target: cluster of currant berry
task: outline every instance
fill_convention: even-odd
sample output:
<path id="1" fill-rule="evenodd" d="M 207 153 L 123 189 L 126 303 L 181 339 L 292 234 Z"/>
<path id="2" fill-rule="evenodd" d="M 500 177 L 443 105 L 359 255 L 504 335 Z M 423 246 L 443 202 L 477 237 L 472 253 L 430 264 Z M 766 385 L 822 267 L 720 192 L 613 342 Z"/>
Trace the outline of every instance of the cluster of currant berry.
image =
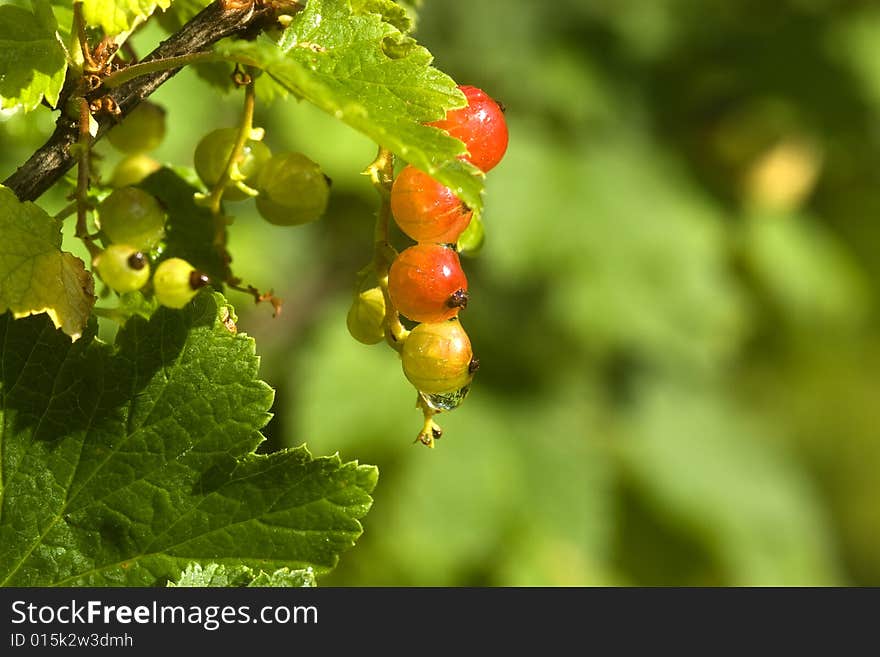
<path id="1" fill-rule="evenodd" d="M 108 287 L 121 294 L 142 290 L 151 279 L 150 260 L 160 255 L 160 244 L 164 237 L 166 214 L 157 199 L 143 190 L 132 186 L 160 167 L 147 153 L 160 145 L 165 133 L 165 112 L 161 107 L 145 101 L 136 108 L 126 120 L 111 130 L 107 138 L 114 147 L 126 154 L 114 171 L 111 184 L 116 187 L 97 207 L 99 234 L 106 247 L 93 254 L 93 263 L 98 274 Z M 172 308 L 180 308 L 190 301 L 200 288 L 209 283 L 208 278 L 183 259 L 171 257 L 160 261 L 152 276 L 153 293 L 160 304 Z"/>
<path id="2" fill-rule="evenodd" d="M 412 165 L 406 165 L 395 179 L 390 192 L 391 213 L 402 232 L 417 243 L 396 255 L 391 263 L 387 280 L 387 293 L 394 310 L 417 325 L 404 336 L 401 355 L 404 374 L 420 393 L 420 403 L 426 413 L 426 428 L 418 438 L 431 446 L 440 431 L 429 420 L 434 411 L 451 409 L 463 398 L 478 366 L 469 338 L 458 318 L 460 310 L 468 305 L 468 285 L 456 247 L 473 218 L 473 213 L 452 190 Z M 501 106 L 481 90 L 471 86 L 460 86 L 469 104 L 464 108 L 448 112 L 443 120 L 429 124 L 464 142 L 469 153 L 464 158 L 485 172 L 495 167 L 505 154 L 508 142 L 508 131 Z M 359 293 L 348 314 L 348 329 L 357 340 L 370 344 L 385 338 L 385 297 L 380 287 Z"/>
<path id="3" fill-rule="evenodd" d="M 145 101 L 108 133 L 109 143 L 126 155 L 115 168 L 111 181 L 114 191 L 101 202 L 97 209 L 100 239 L 107 247 L 95 253 L 93 259 L 96 271 L 106 285 L 120 294 L 144 289 L 150 279 L 150 260 L 160 260 L 152 279 L 152 291 L 160 305 L 181 309 L 210 280 L 181 257 L 162 258 L 161 245 L 165 232 L 165 213 L 156 198 L 135 186 L 161 166 L 147 154 L 162 142 L 165 132 L 165 111 L 158 105 Z M 196 197 L 219 212 L 219 200 L 240 201 L 255 197 L 257 210 L 264 219 L 276 225 L 298 225 L 316 220 L 326 211 L 329 195 L 329 180 L 317 164 L 301 153 L 287 152 L 274 155 L 262 141 L 263 131 L 251 129 L 249 125 L 245 129 L 225 128 L 213 130 L 200 140 L 194 152 L 195 172 L 210 191 Z"/>
<path id="4" fill-rule="evenodd" d="M 258 213 L 269 223 L 286 226 L 297 225 L 315 221 L 325 213 L 329 197 L 329 181 L 318 164 L 299 152 L 285 152 L 273 155 L 268 146 L 258 139 L 250 138 L 245 141 L 237 159 L 232 165 L 223 189 L 223 200 L 240 201 L 255 197 Z M 204 136 L 195 148 L 194 163 L 197 174 L 209 189 L 215 187 L 226 172 L 239 135 L 237 128 L 220 128 Z M 254 130 L 250 135 L 262 137 L 262 130 Z"/>
<path id="5" fill-rule="evenodd" d="M 458 315 L 468 302 L 468 285 L 458 254 L 465 250 L 475 251 L 482 238 L 482 220 L 449 188 L 409 163 L 393 178 L 393 156 L 380 148 L 383 194 L 382 231 L 372 269 L 379 285 L 358 292 L 347 317 L 349 331 L 358 340 L 369 345 L 387 340 L 400 352 L 404 374 L 417 390 L 426 422 L 418 438 L 430 446 L 441 432 L 431 418 L 438 412 L 455 408 L 464 398 L 479 364 Z M 160 144 L 165 132 L 164 110 L 146 101 L 107 135 L 112 145 L 127 154 L 113 174 L 114 190 L 97 207 L 100 236 L 105 248 L 93 254 L 96 272 L 109 287 L 121 294 L 143 289 L 151 282 L 151 291 L 160 305 L 183 308 L 210 279 L 185 260 L 162 253 L 166 216 L 158 200 L 135 185 L 160 166 L 146 154 Z M 253 88 L 249 83 L 241 127 L 215 129 L 200 140 L 194 152 L 195 170 L 209 192 L 196 194 L 196 200 L 222 218 L 221 200 L 238 201 L 254 198 L 259 215 L 275 225 L 297 225 L 317 220 L 327 209 L 330 182 L 317 164 L 299 152 L 272 153 L 262 141 L 264 131 L 251 127 Z M 460 86 L 468 105 L 448 113 L 444 119 L 428 124 L 464 142 L 467 152 L 463 158 L 486 173 L 498 164 L 507 150 L 508 132 L 502 107 L 483 91 L 471 86 Z M 388 243 L 388 215 L 414 244 L 399 253 Z M 159 263 L 151 279 L 151 261 Z M 400 315 L 413 327 L 408 330 L 401 322 Z"/>

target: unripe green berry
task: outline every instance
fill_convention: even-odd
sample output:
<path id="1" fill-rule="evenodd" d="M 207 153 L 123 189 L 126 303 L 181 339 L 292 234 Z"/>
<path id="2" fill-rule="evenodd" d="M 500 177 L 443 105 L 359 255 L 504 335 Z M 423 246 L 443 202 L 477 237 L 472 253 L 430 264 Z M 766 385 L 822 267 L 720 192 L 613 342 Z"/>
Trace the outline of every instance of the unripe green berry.
<path id="1" fill-rule="evenodd" d="M 151 250 L 163 239 L 166 213 L 154 197 L 143 190 L 133 187 L 124 187 L 114 191 L 102 201 L 98 208 L 99 225 L 105 236 L 113 243 L 128 244 L 145 251 Z"/>
<path id="2" fill-rule="evenodd" d="M 144 179 L 161 168 L 160 162 L 143 153 L 138 153 L 127 156 L 118 163 L 114 169 L 111 180 L 111 185 L 115 188 L 120 188 L 135 185 L 139 183 Z"/>
<path id="3" fill-rule="evenodd" d="M 194 163 L 197 174 L 209 189 L 216 185 L 225 170 L 238 136 L 238 130 L 234 128 L 222 128 L 213 131 L 204 136 L 197 146 L 194 155 Z M 244 183 L 253 188 L 260 169 L 271 156 L 270 148 L 260 141 L 247 140 L 237 164 L 240 173 L 245 177 Z M 224 190 L 223 199 L 231 201 L 246 200 L 249 196 L 235 186 L 235 181 L 231 181 Z"/>
<path id="4" fill-rule="evenodd" d="M 359 342 L 370 345 L 378 343 L 384 339 L 385 333 L 384 329 L 385 303 L 381 289 L 374 287 L 360 293 L 354 300 L 347 314 L 347 326 L 350 334 Z"/>
<path id="5" fill-rule="evenodd" d="M 149 263 L 143 253 L 137 249 L 128 245 L 120 244 L 113 244 L 96 256 L 94 264 L 101 279 L 110 287 L 117 292 L 124 293 L 136 291 L 143 287 L 149 279 L 150 275 Z"/>
<path id="6" fill-rule="evenodd" d="M 257 178 L 257 187 L 260 192 L 256 203 L 258 211 L 269 222 L 278 225 L 298 225 L 316 220 L 325 212 L 329 197 L 329 180 L 322 172 L 319 165 L 300 153 L 288 152 L 275 155 L 265 163 Z"/>
<path id="7" fill-rule="evenodd" d="M 151 151 L 160 145 L 165 135 L 165 110 L 161 107 L 148 101 L 143 101 L 119 124 L 111 129 L 107 135 L 108 140 L 117 150 L 127 153 L 141 153 Z"/>
<path id="8" fill-rule="evenodd" d="M 178 309 L 184 307 L 197 294 L 198 290 L 207 285 L 209 281 L 206 275 L 196 270 L 190 263 L 180 258 L 170 258 L 163 261 L 157 266 L 153 279 L 153 286 L 155 295 L 160 304 L 167 307 Z"/>

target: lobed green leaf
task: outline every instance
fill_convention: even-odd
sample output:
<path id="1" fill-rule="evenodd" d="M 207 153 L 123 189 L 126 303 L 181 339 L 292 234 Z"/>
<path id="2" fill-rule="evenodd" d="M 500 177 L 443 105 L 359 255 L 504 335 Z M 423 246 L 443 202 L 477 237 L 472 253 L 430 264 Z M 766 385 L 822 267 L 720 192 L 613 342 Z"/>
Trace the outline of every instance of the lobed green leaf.
<path id="1" fill-rule="evenodd" d="M 358 520 L 369 510 L 377 469 L 337 458 L 313 458 L 304 447 L 264 455 L 253 452 L 263 439 L 258 430 L 267 422 L 274 391 L 256 377 L 259 363 L 251 338 L 234 332 L 234 315 L 220 294 L 202 293 L 182 311 L 160 309 L 149 321 L 134 317 L 119 331 L 114 347 L 96 340 L 92 331 L 73 344 L 40 317 L 14 321 L 8 314 L 0 318 L 0 584 L 22 586 L 63 585 L 155 585 L 177 580 L 190 563 L 217 563 L 233 570 L 242 567 L 269 573 L 285 568 L 327 572 L 363 531 Z"/>
<path id="2" fill-rule="evenodd" d="M 222 564 L 209 563 L 204 566 L 196 563 L 188 566 L 181 574 L 177 582 L 169 582 L 169 587 L 228 587 L 232 586 L 263 587 L 316 587 L 315 572 L 310 568 L 295 570 L 284 568 L 268 573 L 243 566 L 228 567 Z"/>

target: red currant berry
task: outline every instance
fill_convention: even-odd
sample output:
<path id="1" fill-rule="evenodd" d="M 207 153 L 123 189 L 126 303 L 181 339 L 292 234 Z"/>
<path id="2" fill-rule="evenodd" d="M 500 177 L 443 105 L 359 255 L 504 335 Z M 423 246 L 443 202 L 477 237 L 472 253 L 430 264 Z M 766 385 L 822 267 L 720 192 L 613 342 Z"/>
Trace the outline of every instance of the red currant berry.
<path id="1" fill-rule="evenodd" d="M 499 104 L 480 89 L 470 86 L 459 86 L 460 90 L 464 93 L 469 103 L 465 108 L 449 111 L 444 119 L 427 124 L 444 130 L 451 136 L 463 141 L 470 153 L 465 159 L 486 172 L 493 168 L 500 162 L 506 151 L 508 143 L 508 130 L 503 112 Z"/>
<path id="2" fill-rule="evenodd" d="M 479 364 L 474 358 L 470 341 L 460 322 L 456 319 L 449 321 L 418 324 L 407 337 L 403 347 L 402 358 L 403 369 L 407 378 L 419 391 L 429 394 L 440 394 L 456 392 L 469 384 Z"/>
<path id="3" fill-rule="evenodd" d="M 468 299 L 466 278 L 455 250 L 439 244 L 418 244 L 403 251 L 395 259 L 390 268 L 388 288 L 391 299 L 398 311 L 411 320 L 418 322 L 439 322 L 456 316 L 461 308 L 465 307 Z"/>
<path id="4" fill-rule="evenodd" d="M 428 175 L 408 164 L 395 179 L 391 192 L 391 209 L 397 224 L 404 233 L 417 242 L 454 243 L 469 224 L 473 213 L 451 190 Z"/>

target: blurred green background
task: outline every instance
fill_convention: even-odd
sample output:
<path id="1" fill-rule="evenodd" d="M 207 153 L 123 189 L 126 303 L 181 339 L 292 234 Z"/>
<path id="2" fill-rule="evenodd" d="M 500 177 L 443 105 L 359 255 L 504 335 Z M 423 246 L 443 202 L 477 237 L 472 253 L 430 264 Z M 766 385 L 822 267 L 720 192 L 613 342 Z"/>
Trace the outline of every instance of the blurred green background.
<path id="1" fill-rule="evenodd" d="M 522 0 L 425 1 L 416 35 L 456 81 L 482 87 L 505 103 L 512 138 L 506 158 L 487 178 L 485 249 L 465 264 L 473 301 L 462 316 L 483 365 L 464 406 L 438 418 L 446 433 L 432 452 L 412 443 L 422 423 L 396 355 L 383 345 L 365 347 L 347 336 L 345 316 L 356 271 L 369 260 L 376 195 L 360 172 L 372 159 L 376 146 L 343 125 L 292 99 L 257 109 L 272 150 L 299 149 L 322 164 L 334 182 L 330 212 L 321 222 L 299 228 L 276 228 L 261 221 L 250 203 L 227 207 L 239 213 L 230 233 L 235 272 L 259 287 L 272 287 L 287 302 L 280 318 L 233 291 L 242 329 L 256 338 L 264 377 L 277 391 L 274 419 L 265 431 L 273 446 L 307 443 L 313 452 L 378 464 L 381 475 L 363 537 L 323 585 L 879 585 L 880 570 L 880 321 L 880 9 L 875 2 L 819 0 L 559 0 L 549 5 Z M 169 135 L 156 157 L 189 166 L 195 144 L 208 129 L 234 124 L 241 100 L 218 96 L 191 73 L 183 73 L 154 95 L 170 112 Z M 0 124 L 2 174 L 10 172 L 52 129 L 46 111 L 36 123 L 15 117 Z M 47 209 L 61 207 L 61 198 L 46 196 Z M 102 144 L 108 168 L 117 156 Z"/>

